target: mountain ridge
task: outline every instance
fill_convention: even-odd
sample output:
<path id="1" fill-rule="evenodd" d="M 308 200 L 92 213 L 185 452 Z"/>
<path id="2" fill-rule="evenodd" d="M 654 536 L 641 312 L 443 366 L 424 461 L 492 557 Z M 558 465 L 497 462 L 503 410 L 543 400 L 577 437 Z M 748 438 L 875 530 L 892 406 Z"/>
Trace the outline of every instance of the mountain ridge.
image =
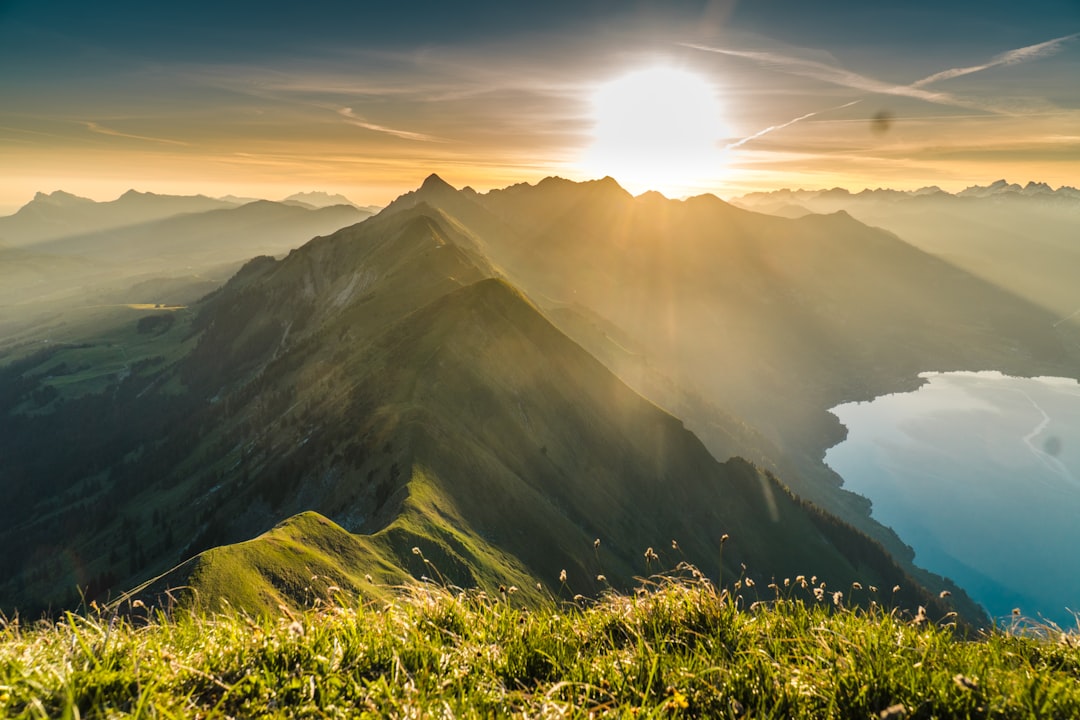
<path id="1" fill-rule="evenodd" d="M 648 568 L 641 555 L 647 547 L 662 548 L 674 540 L 710 572 L 720 573 L 715 549 L 723 532 L 731 536 L 722 558 L 728 575 L 744 560 L 752 573 L 817 572 L 841 584 L 857 581 L 902 585 L 910 600 L 923 605 L 937 602 L 868 538 L 802 505 L 774 480 L 742 459 L 718 463 L 680 421 L 641 396 L 559 329 L 488 263 L 483 244 L 459 221 L 425 200 L 311 241 L 280 260 L 265 258 L 249 262 L 232 280 L 151 339 L 159 349 L 181 341 L 185 349 L 176 362 L 134 370 L 104 396 L 85 398 L 86 412 L 102 406 L 97 463 L 107 474 L 76 480 L 71 510 L 82 518 L 75 577 L 91 572 L 96 594 L 164 572 L 186 557 L 251 538 L 311 509 L 373 542 L 413 576 L 431 572 L 411 551 L 416 546 L 448 579 L 467 585 L 555 586 L 563 569 L 589 593 L 603 590 L 598 574 L 623 585 Z M 40 576 L 21 559 L 34 557 L 52 527 L 37 486 L 20 488 L 19 506 L 39 507 L 19 529 L 0 538 L 15 551 L 4 572 L 25 587 L 17 602 L 50 598 L 48 576 Z M 30 407 L 50 368 L 29 357 L 31 384 L 15 390 Z M 20 415 L 6 422 L 14 442 L 29 442 L 43 422 Z M 79 423 L 80 404 L 43 408 Z M 836 543 L 862 547 L 869 562 L 850 559 Z M 152 411 L 157 425 L 111 421 L 138 418 Z M 40 458 L 34 461 L 66 468 L 63 458 Z M 117 537 L 128 551 L 114 559 Z M 24 467 L 21 454 L 7 473 Z"/>

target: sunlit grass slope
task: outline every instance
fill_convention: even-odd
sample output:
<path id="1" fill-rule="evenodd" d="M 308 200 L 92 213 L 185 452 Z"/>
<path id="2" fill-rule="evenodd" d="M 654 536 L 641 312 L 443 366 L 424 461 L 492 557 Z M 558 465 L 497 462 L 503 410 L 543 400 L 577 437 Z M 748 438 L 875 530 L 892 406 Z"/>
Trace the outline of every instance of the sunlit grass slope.
<path id="1" fill-rule="evenodd" d="M 974 638 L 961 638 L 950 621 L 892 607 L 888 590 L 857 586 L 824 589 L 801 577 L 782 580 L 751 604 L 742 580 L 721 593 L 687 566 L 678 573 L 654 577 L 632 594 L 607 594 L 595 602 L 575 601 L 563 587 L 526 610 L 513 587 L 485 594 L 431 583 L 398 589 L 395 599 L 357 605 L 353 594 L 323 585 L 321 602 L 315 610 L 255 618 L 238 613 L 153 615 L 134 602 L 134 617 L 97 611 L 26 629 L 14 621 L 0 624 L 0 714 L 9 717 L 690 717 L 735 718 L 1065 718 L 1080 714 L 1080 645 L 1076 635 L 1049 628 L 1026 634 L 996 630 Z M 848 609 L 851 597 L 880 600 L 864 609 Z"/>
<path id="2" fill-rule="evenodd" d="M 125 595 L 115 606 L 139 600 L 157 607 L 175 603 L 186 608 L 215 611 L 236 608 L 252 614 L 274 615 L 283 607 L 310 606 L 330 588 L 353 595 L 361 594 L 369 598 L 388 597 L 387 587 L 405 582 L 408 576 L 388 559 L 386 552 L 368 537 L 353 535 L 317 513 L 307 512 L 288 519 L 266 533 L 250 541 L 210 549 Z"/>

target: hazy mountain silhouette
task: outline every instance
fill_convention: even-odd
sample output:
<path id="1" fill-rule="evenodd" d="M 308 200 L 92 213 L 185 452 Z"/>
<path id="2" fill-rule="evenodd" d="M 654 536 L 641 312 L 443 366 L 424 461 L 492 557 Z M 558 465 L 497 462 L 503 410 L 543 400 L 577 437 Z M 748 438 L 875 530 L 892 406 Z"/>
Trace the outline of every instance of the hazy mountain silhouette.
<path id="1" fill-rule="evenodd" d="M 15 247 L 0 248 L 0 329 L 13 336 L 40 323 L 42 314 L 53 316 L 87 305 L 138 303 L 187 304 L 224 282 L 244 261 L 256 255 L 285 253 L 315 235 L 328 233 L 367 217 L 366 213 L 351 206 L 340 205 L 317 209 L 260 201 L 235 207 L 175 214 L 168 217 L 33 242 L 18 242 Z M 121 212 L 114 208 L 101 215 L 99 202 L 73 201 L 80 207 L 91 202 L 98 220 L 136 217 L 138 213 L 129 212 L 131 204 L 147 211 L 202 203 L 202 199 L 157 197 L 129 193 L 121 198 L 126 209 Z"/>
<path id="2" fill-rule="evenodd" d="M 953 195 L 934 188 L 911 192 L 869 190 L 853 194 L 846 191 L 784 191 L 752 194 L 739 199 L 739 205 L 774 214 L 785 214 L 784 208 L 794 202 L 813 212 L 846 211 L 864 222 L 891 230 L 908 242 L 1046 308 L 1063 320 L 1080 310 L 1080 286 L 1074 281 L 1080 271 L 1080 247 L 1076 242 L 1080 228 L 1080 191 L 1070 187 L 1052 188 L 1044 183 L 1029 182 L 1025 187 L 1000 180 L 988 186 L 974 186 Z"/>
<path id="3" fill-rule="evenodd" d="M 280 201 L 284 204 L 298 204 L 309 207 L 316 208 L 330 207 L 336 205 L 349 205 L 360 209 L 360 207 L 344 196 L 339 194 L 333 194 L 317 191 L 311 192 L 301 192 L 293 194 Z"/>
<path id="4" fill-rule="evenodd" d="M 0 218 L 0 237 L 9 247 L 24 246 L 77 233 L 85 233 L 155 220 L 179 214 L 235 207 L 235 204 L 203 196 L 181 196 L 159 195 L 129 190 L 114 201 L 98 202 L 60 191 L 47 194 L 38 192 L 33 200 L 12 215 Z"/>

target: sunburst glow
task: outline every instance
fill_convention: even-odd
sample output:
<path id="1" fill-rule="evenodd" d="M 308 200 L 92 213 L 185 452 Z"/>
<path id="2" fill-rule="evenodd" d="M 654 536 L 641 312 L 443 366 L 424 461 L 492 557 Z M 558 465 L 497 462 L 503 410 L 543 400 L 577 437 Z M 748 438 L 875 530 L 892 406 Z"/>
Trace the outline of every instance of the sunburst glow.
<path id="1" fill-rule="evenodd" d="M 592 96 L 593 142 L 582 158 L 583 170 L 594 176 L 611 175 L 633 193 L 654 189 L 675 196 L 705 189 L 710 181 L 723 175 L 721 140 L 725 136 L 720 105 L 715 88 L 703 77 L 693 72 L 667 66 L 655 66 L 630 73 L 601 85 Z"/>

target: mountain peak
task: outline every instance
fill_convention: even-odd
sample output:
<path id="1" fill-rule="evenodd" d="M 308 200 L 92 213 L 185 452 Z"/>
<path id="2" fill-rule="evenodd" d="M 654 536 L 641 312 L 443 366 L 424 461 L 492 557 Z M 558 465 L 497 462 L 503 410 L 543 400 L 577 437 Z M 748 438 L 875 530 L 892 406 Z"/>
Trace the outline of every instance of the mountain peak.
<path id="1" fill-rule="evenodd" d="M 356 207 L 354 203 L 346 197 L 340 194 L 332 194 L 321 191 L 313 191 L 309 192 L 297 192 L 280 201 L 285 204 L 301 204 L 315 208 L 329 207 L 335 205 L 350 205 Z"/>
<path id="2" fill-rule="evenodd" d="M 444 181 L 440 176 L 435 173 L 431 173 L 423 182 L 420 189 L 426 191 L 439 190 L 443 190 L 447 189 L 452 190 L 456 190 L 452 186 Z"/>
<path id="3" fill-rule="evenodd" d="M 57 190 L 51 193 L 37 192 L 32 202 L 45 202 L 54 204 L 80 202 L 94 202 L 86 198 L 83 198 L 61 190 Z"/>

